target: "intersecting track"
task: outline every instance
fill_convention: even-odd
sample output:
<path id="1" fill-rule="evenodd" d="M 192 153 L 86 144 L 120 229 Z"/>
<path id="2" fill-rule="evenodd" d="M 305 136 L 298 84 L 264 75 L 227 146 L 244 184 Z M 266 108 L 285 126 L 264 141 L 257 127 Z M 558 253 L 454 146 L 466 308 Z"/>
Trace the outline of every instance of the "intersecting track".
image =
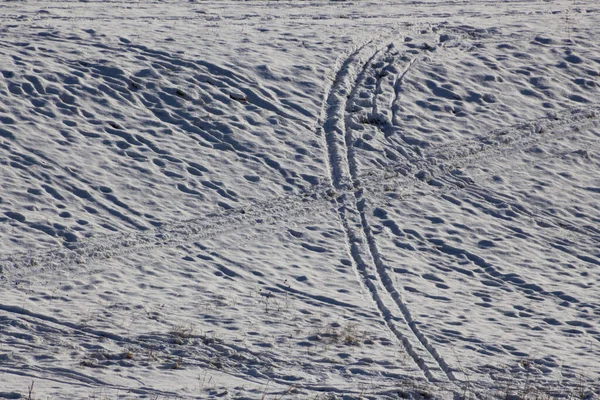
<path id="1" fill-rule="evenodd" d="M 365 201 L 362 190 L 346 191 L 353 185 L 360 185 L 355 156 L 352 150 L 352 133 L 347 127 L 347 99 L 356 95 L 356 89 L 360 84 L 372 62 L 382 52 L 369 43 L 359 48 L 348 57 L 337 74 L 327 97 L 323 126 L 326 154 L 330 164 L 330 177 L 332 186 L 337 190 L 347 190 L 337 198 L 338 214 L 345 231 L 348 251 L 351 256 L 355 267 L 363 284 L 367 288 L 387 326 L 400 341 L 428 380 L 438 382 L 446 382 L 456 380 L 449 366 L 421 333 L 412 318 L 408 309 L 394 288 L 381 259 L 364 211 Z M 398 318 L 389 306 L 391 302 L 400 311 L 403 318 Z"/>
<path id="2" fill-rule="evenodd" d="M 402 344 L 429 381 L 461 384 L 462 376 L 449 365 L 429 338 L 425 336 L 394 283 L 370 224 L 368 211 L 376 200 L 403 201 L 409 196 L 418 197 L 431 194 L 441 195 L 452 190 L 480 190 L 471 182 L 466 182 L 452 172 L 462 167 L 481 164 L 484 157 L 510 155 L 538 142 L 555 138 L 575 126 L 598 126 L 597 107 L 568 111 L 555 120 L 548 119 L 538 120 L 473 139 L 434 148 L 424 155 L 415 153 L 409 148 L 399 148 L 405 159 L 371 171 L 359 169 L 350 106 L 371 72 L 370 67 L 388 54 L 390 47 L 378 46 L 372 41 L 360 47 L 341 62 L 336 69 L 335 81 L 326 92 L 320 126 L 324 141 L 323 147 L 329 173 L 329 184 L 316 186 L 302 193 L 269 199 L 225 212 L 199 216 L 193 220 L 169 222 L 160 228 L 141 231 L 137 225 L 129 224 L 139 232 L 99 236 L 35 254 L 0 255 L 0 288 L 3 278 L 13 279 L 33 274 L 39 270 L 60 269 L 70 265 L 162 247 L 171 247 L 244 229 L 251 230 L 271 224 L 284 224 L 312 214 L 321 215 L 334 207 L 346 236 L 346 247 L 354 263 L 357 275 L 375 304 L 383 322 Z M 17 307 L 0 305 L 0 310 L 34 323 L 37 330 L 53 329 L 56 334 L 48 336 L 69 336 L 75 334 L 107 339 L 122 344 L 135 345 L 141 340 L 156 347 L 166 344 L 169 339 L 155 335 L 134 339 L 83 327 L 74 323 L 67 323 Z M 394 73 L 394 94 L 398 96 L 405 77 L 419 61 L 418 56 L 406 61 L 399 73 Z M 129 44 L 122 46 L 166 63 L 172 61 L 167 53 Z M 600 232 L 595 228 L 566 226 L 569 230 L 578 228 L 580 234 L 600 243 Z M 271 357 L 268 352 L 250 353 L 245 347 L 238 347 L 248 357 L 267 357 L 266 362 L 276 365 L 285 363 Z M 275 106 L 271 111 L 288 118 L 298 118 L 288 108 Z M 390 103 L 377 105 L 377 96 L 372 105 L 372 117 L 377 118 Z M 204 346 L 189 346 L 200 353 L 218 349 L 203 342 Z M 203 362 L 208 356 L 190 357 L 201 367 L 207 367 Z M 1 371 L 5 373 L 27 373 L 39 371 L 22 369 Z M 143 389 L 145 395 L 154 393 L 170 396 L 176 394 Z M 18 149 L 41 159 L 42 155 L 27 148 Z M 392 102 L 392 124 L 395 116 L 393 107 L 403 100 L 396 97 Z M 87 385 L 88 377 L 67 377 Z M 75 182 L 75 175 L 62 182 L 68 187 Z M 399 187 L 407 190 L 395 197 L 389 197 Z M 542 213 L 540 217 L 555 220 L 561 217 Z M 229 71 L 219 70 L 219 79 L 226 79 Z M 282 384 L 289 384 L 274 375 L 269 379 Z M 250 374 L 240 371 L 239 377 L 251 380 Z M 231 76 L 231 86 L 242 76 Z M 268 95 L 260 90 L 255 96 Z M 191 68 L 197 65 L 182 61 Z M 431 185 L 434 180 L 444 186 Z M 89 384 L 106 384 L 98 381 Z"/>
<path id="3" fill-rule="evenodd" d="M 7 279 L 17 279 L 43 271 L 57 270 L 99 259 L 119 256 L 159 247 L 172 247 L 194 240 L 204 239 L 243 229 L 295 220 L 308 214 L 328 210 L 335 198 L 351 194 L 356 190 L 350 183 L 351 178 L 349 166 L 339 165 L 337 170 L 346 172 L 333 182 L 315 186 L 306 192 L 274 198 L 220 213 L 214 213 L 183 221 L 173 221 L 156 229 L 137 232 L 95 236 L 83 241 L 38 252 L 15 253 L 4 255 L 0 260 L 0 283 Z M 451 176 L 456 169 L 479 164 L 483 157 L 504 157 L 542 141 L 559 138 L 574 129 L 584 129 L 598 125 L 598 106 L 583 109 L 568 110 L 555 118 L 537 119 L 455 144 L 433 148 L 423 158 L 406 160 L 390 164 L 385 167 L 365 171 L 353 177 L 357 186 L 370 196 L 371 201 L 403 201 L 431 194 L 442 195 L 449 191 L 462 189 L 463 184 Z M 598 238 L 598 231 L 571 227 L 558 220 L 557 226 L 568 230 L 570 234 L 593 235 Z M 420 171 L 428 171 L 430 180 L 447 180 L 448 185 L 442 187 L 430 185 L 417 177 Z M 327 115 L 345 110 L 330 105 L 327 109 Z M 345 149 L 345 138 L 337 138 L 336 148 Z M 348 152 L 340 155 L 337 149 L 340 158 L 337 162 L 347 162 Z M 545 215 L 541 212 L 543 218 L 557 219 L 555 215 Z M 338 96 L 329 94 L 328 103 Z M 340 90 L 340 85 L 335 85 L 330 91 Z M 539 217 L 534 213 L 528 217 Z"/>
<path id="4" fill-rule="evenodd" d="M 339 218 L 346 234 L 347 250 L 351 256 L 360 280 L 368 290 L 388 328 L 403 343 L 406 350 L 429 381 L 461 384 L 461 374 L 450 366 L 427 337 L 421 331 L 409 308 L 396 288 L 380 253 L 367 217 L 368 201 L 366 194 L 371 193 L 379 194 L 381 189 L 373 191 L 373 182 L 382 183 L 381 179 L 369 179 L 363 182 L 360 174 L 354 149 L 356 139 L 351 128 L 356 120 L 354 101 L 365 103 L 364 98 L 359 92 L 374 68 L 376 61 L 379 66 L 393 48 L 393 44 L 388 45 L 386 50 L 378 49 L 370 42 L 351 53 L 338 71 L 323 108 L 322 127 L 324 138 L 325 157 L 329 162 L 331 186 L 341 194 L 336 198 Z M 402 154 L 408 160 L 388 167 L 388 171 L 393 170 L 392 174 L 384 174 L 384 181 L 394 180 L 393 174 L 399 175 L 402 182 L 410 181 L 414 174 L 442 180 L 448 185 L 461 188 L 465 185 L 452 177 L 452 172 L 466 164 L 475 163 L 485 156 L 522 149 L 548 137 L 544 132 L 568 131 L 573 125 L 592 126 L 596 124 L 597 112 L 596 107 L 583 110 L 569 110 L 555 120 L 543 119 L 532 121 L 494 133 L 486 138 L 463 141 L 430 152 L 430 157 L 415 157 L 409 149 Z M 386 124 L 390 119 L 377 106 L 377 97 L 381 90 L 377 76 L 370 76 L 370 86 L 375 79 L 375 94 L 370 107 L 370 114 L 363 116 L 367 123 Z M 393 84 L 395 96 L 391 104 L 392 109 L 397 105 L 399 89 L 407 73 L 418 60 L 417 56 L 408 60 L 405 56 L 404 66 Z M 413 181 L 408 186 L 417 187 L 419 182 Z M 401 318 L 397 317 L 393 309 L 400 311 Z M 438 166 L 439 161 L 443 161 L 443 166 Z"/>

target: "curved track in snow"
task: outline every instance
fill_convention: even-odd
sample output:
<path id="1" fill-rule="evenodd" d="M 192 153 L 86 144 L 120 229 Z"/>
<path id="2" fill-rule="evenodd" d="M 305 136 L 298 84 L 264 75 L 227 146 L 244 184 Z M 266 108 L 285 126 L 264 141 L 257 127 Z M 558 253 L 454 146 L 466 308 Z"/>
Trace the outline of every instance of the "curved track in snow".
<path id="1" fill-rule="evenodd" d="M 410 316 L 410 312 L 395 289 L 381 258 L 364 211 L 366 200 L 361 189 L 345 193 L 337 198 L 338 215 L 346 233 L 348 251 L 364 287 L 368 290 L 383 319 L 391 331 L 403 345 L 408 353 L 430 381 L 441 382 L 455 380 L 448 365 L 427 341 Z M 383 51 L 379 49 L 372 50 L 369 46 L 363 46 L 349 56 L 336 75 L 335 80 L 327 99 L 326 116 L 323 129 L 326 140 L 327 157 L 330 161 L 330 169 L 332 186 L 337 189 L 349 189 L 353 185 L 361 187 L 353 146 L 352 132 L 349 128 L 348 102 L 355 98 L 360 87 L 373 64 Z M 394 302 L 403 319 L 398 317 L 391 306 Z"/>

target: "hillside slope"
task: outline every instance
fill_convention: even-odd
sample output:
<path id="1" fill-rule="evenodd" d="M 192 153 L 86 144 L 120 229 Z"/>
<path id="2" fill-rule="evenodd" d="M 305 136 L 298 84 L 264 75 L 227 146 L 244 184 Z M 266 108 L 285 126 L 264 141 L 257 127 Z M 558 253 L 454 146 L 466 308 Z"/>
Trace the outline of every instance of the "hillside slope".
<path id="1" fill-rule="evenodd" d="M 262 2 L 159 1 L 7 2 L 0 12 L 0 176 L 0 398 L 230 398 L 234 399 L 341 398 L 593 398 L 600 395 L 600 126 L 600 9 L 594 1 L 516 1 L 422 2 Z"/>

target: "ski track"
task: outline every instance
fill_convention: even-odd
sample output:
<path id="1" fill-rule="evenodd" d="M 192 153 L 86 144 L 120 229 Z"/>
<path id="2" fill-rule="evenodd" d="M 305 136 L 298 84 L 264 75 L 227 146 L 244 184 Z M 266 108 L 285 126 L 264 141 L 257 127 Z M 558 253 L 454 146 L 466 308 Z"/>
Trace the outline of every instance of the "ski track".
<path id="1" fill-rule="evenodd" d="M 345 193 L 336 199 L 338 206 L 338 215 L 346 233 L 347 249 L 363 284 L 369 292 L 388 328 L 403 345 L 405 349 L 429 381 L 447 381 L 455 380 L 446 363 L 441 358 L 435 349 L 425 341 L 424 337 L 409 317 L 408 310 L 394 290 L 380 258 L 361 204 L 364 200 L 360 191 L 349 193 Z M 347 100 L 352 100 L 373 61 L 382 51 L 377 49 L 369 56 L 360 54 L 368 47 L 362 47 L 346 60 L 336 75 L 335 81 L 328 96 L 326 115 L 323 131 L 326 138 L 326 156 L 330 161 L 331 182 L 334 188 L 343 189 L 353 184 L 357 184 L 357 166 L 352 147 L 352 131 L 348 129 Z M 386 304 L 379 287 L 381 283 L 401 311 L 405 321 L 397 324 L 397 319 Z M 406 325 L 410 327 L 411 335 L 407 332 Z M 411 340 L 411 336 L 416 337 L 417 341 Z"/>
<path id="2" fill-rule="evenodd" d="M 334 188 L 341 189 L 343 184 L 348 184 L 350 177 L 349 165 L 344 150 L 345 131 L 343 117 L 340 117 L 345 107 L 346 99 L 350 94 L 353 89 L 349 81 L 348 76 L 354 63 L 360 63 L 360 59 L 361 53 L 373 42 L 369 42 L 361 46 L 346 58 L 335 75 L 334 81 L 330 89 L 325 102 L 324 113 L 324 119 L 322 125 L 322 130 L 325 141 L 326 157 L 329 167 L 329 180 Z"/>
<path id="3" fill-rule="evenodd" d="M 452 381 L 456 379 L 450 367 L 431 343 L 419 329 L 402 297 L 395 288 L 392 280 L 387 271 L 389 267 L 384 264 L 367 218 L 366 212 L 368 199 L 364 195 L 364 191 L 358 190 L 353 193 L 354 199 L 354 206 L 360 216 L 360 223 L 362 230 L 362 236 L 361 241 L 366 240 L 369 256 L 373 263 L 379 280 L 387 293 L 393 300 L 413 335 L 417 340 L 415 345 L 411 345 L 413 351 L 409 353 L 431 381 Z M 353 150 L 353 139 L 352 130 L 346 128 L 346 146 L 350 172 L 352 181 L 360 187 L 361 183 L 358 177 L 358 169 L 355 154 Z M 368 73 L 367 68 L 371 67 L 374 59 L 381 53 L 375 53 L 372 58 L 368 61 L 358 77 L 354 90 L 350 95 L 350 99 L 354 98 L 358 89 Z M 412 59 L 404 69 L 394 86 L 396 91 L 407 73 L 416 60 Z M 428 353 L 415 351 L 417 346 L 422 346 Z M 405 343 L 412 340 L 404 334 L 402 339 Z M 373 100 L 373 107 L 375 107 L 377 98 L 375 93 Z M 346 111 L 345 119 L 348 120 L 352 117 Z M 374 292 L 373 297 L 380 297 L 380 294 Z"/>

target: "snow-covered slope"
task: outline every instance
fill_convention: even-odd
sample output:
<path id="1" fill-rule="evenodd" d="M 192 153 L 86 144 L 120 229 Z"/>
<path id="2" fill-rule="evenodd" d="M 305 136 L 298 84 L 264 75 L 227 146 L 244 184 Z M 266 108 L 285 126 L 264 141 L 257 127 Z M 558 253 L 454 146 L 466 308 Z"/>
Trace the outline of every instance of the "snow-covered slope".
<path id="1" fill-rule="evenodd" d="M 0 17 L 0 398 L 273 398 L 592 398 L 600 395 L 600 143 L 600 7 L 593 1 L 429 1 L 308 1 L 4 2 Z"/>

